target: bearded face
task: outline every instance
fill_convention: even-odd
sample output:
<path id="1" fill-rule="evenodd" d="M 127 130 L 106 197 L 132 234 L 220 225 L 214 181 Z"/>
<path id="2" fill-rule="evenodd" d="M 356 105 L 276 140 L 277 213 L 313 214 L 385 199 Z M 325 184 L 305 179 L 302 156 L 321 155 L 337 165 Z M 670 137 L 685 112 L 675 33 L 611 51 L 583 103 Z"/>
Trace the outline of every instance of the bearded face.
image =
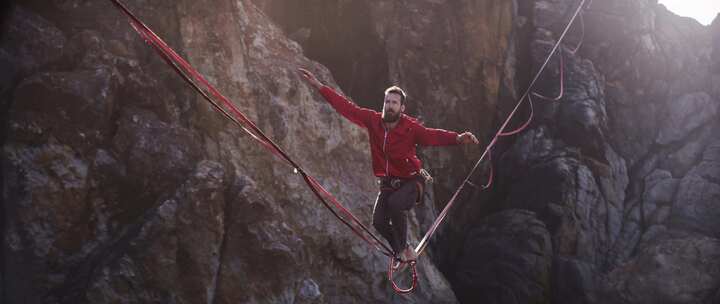
<path id="1" fill-rule="evenodd" d="M 395 111 L 385 109 L 382 114 L 382 120 L 387 123 L 391 123 L 396 122 L 398 121 L 400 117 L 400 113 L 398 112 L 393 112 Z"/>
<path id="2" fill-rule="evenodd" d="M 400 118 L 402 113 L 404 112 L 405 106 L 402 104 L 400 95 L 395 93 L 388 93 L 385 97 L 383 109 L 382 114 L 382 118 L 384 122 L 389 123 L 397 122 Z"/>

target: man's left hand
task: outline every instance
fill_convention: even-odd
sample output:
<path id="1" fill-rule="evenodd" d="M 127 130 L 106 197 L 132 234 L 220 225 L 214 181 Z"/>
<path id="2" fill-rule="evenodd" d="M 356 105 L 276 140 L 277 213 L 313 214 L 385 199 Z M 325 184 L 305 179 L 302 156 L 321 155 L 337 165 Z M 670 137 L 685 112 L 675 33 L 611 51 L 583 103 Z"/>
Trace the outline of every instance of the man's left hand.
<path id="1" fill-rule="evenodd" d="M 465 132 L 463 133 L 458 135 L 457 139 L 458 143 L 463 144 L 478 144 L 479 142 L 477 138 L 470 132 Z"/>

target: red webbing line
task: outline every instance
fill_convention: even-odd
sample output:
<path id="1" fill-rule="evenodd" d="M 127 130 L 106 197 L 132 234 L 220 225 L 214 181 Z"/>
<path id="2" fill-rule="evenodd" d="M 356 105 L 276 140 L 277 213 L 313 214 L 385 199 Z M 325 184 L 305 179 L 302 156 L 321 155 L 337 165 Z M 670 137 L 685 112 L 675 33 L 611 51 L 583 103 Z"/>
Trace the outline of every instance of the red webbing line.
<path id="1" fill-rule="evenodd" d="M 439 225 L 447 215 L 448 211 L 452 207 L 458 196 L 466 184 L 471 184 L 470 179 L 479 165 L 490 153 L 490 151 L 513 117 L 522 103 L 524 99 L 528 97 L 535 84 L 546 67 L 553 55 L 556 51 L 577 17 L 582 10 L 586 0 L 581 0 L 575 12 L 544 62 L 528 86 L 526 90 L 517 103 L 484 151 L 483 153 L 463 182 L 458 188 L 453 195 L 418 245 L 415 250 L 418 256 L 422 254 L 427 246 L 430 238 L 434 233 Z"/>
<path id="2" fill-rule="evenodd" d="M 201 88 L 194 82 L 190 80 L 190 76 L 188 76 L 185 70 L 178 66 L 176 62 L 159 48 L 152 43 L 153 39 L 150 38 L 149 34 L 144 31 L 141 26 L 137 24 L 133 19 L 129 22 L 133 28 L 137 31 L 146 42 L 152 45 L 154 50 L 160 55 L 162 59 L 172 67 L 176 72 L 180 74 L 185 81 L 196 89 L 214 108 L 222 113 L 227 118 L 234 122 L 253 138 L 264 145 L 269 149 L 273 150 L 271 145 L 261 139 L 254 133 L 246 128 L 244 124 L 234 117 L 218 104 Z"/>
<path id="3" fill-rule="evenodd" d="M 294 162 L 290 157 L 271 140 L 252 122 L 242 113 L 223 95 L 216 89 L 186 61 L 181 57 L 118 0 L 110 0 L 129 17 L 133 28 L 138 32 L 145 41 L 152 45 L 155 49 L 168 64 L 218 110 L 264 146 L 271 152 L 282 159 L 295 168 L 302 174 L 306 182 L 323 204 L 339 219 L 354 232 L 369 244 L 379 250 L 385 255 L 392 256 L 392 250 L 384 244 L 364 225 L 335 199 L 332 195 L 323 189 L 313 178 L 308 176 L 301 167 Z M 320 193 L 324 193 L 345 215 L 351 218 L 355 225 L 348 222 L 334 211 L 323 198 Z M 221 100 L 225 106 L 231 110 L 234 117 L 219 105 L 209 96 L 206 90 L 214 97 Z M 205 90 L 190 79 L 191 77 L 205 86 Z M 367 238 L 364 233 L 370 235 L 374 241 Z M 356 226 L 360 227 L 364 231 L 359 231 Z"/>
<path id="4" fill-rule="evenodd" d="M 565 83 L 564 68 L 564 57 L 562 54 L 563 51 L 561 47 L 558 53 L 559 59 L 559 75 L 560 81 L 559 94 L 555 97 L 547 97 L 538 93 L 534 91 L 531 95 L 533 95 L 539 98 L 549 101 L 559 101 L 564 96 L 565 88 L 564 81 Z"/>
<path id="5" fill-rule="evenodd" d="M 317 196 L 323 195 L 335 205 L 335 207 L 341 210 L 344 215 L 352 219 L 353 223 L 360 227 L 363 231 L 367 232 L 370 230 L 346 208 L 336 200 L 336 198 L 321 186 L 313 177 L 303 174 L 303 175 L 314 190 Z M 365 235 L 358 231 L 356 227 L 350 227 L 354 231 L 369 244 L 373 246 L 382 253 L 393 258 L 393 251 L 373 234 L 372 233 L 368 233 L 373 240 L 368 239 Z"/>
<path id="6" fill-rule="evenodd" d="M 488 180 L 486 184 L 482 186 L 482 188 L 483 190 L 489 188 L 492 184 L 493 183 L 494 171 L 492 163 L 492 153 L 490 152 L 488 153 L 489 173 Z"/>
<path id="7" fill-rule="evenodd" d="M 491 151 L 488 155 L 488 162 L 490 163 L 489 168 L 488 178 L 486 183 L 483 185 L 479 187 L 483 190 L 484 190 L 488 188 L 492 185 L 494 176 L 494 169 L 492 163 L 492 154 Z M 478 186 L 472 182 L 468 181 L 468 184 L 474 187 L 478 188 Z"/>
<path id="8" fill-rule="evenodd" d="M 582 13 L 578 16 L 580 17 L 581 31 L 581 37 L 577 45 L 571 50 L 568 51 L 572 54 L 570 55 L 574 55 L 578 52 L 584 41 L 585 35 L 585 26 L 583 14 Z"/>
<path id="9" fill-rule="evenodd" d="M 391 256 L 390 261 L 390 265 L 388 271 L 388 280 L 390 281 L 394 291 L 399 294 L 407 294 L 412 292 L 416 288 L 417 284 L 417 277 L 418 279 L 416 268 L 416 261 L 402 262 L 403 263 L 408 263 L 411 269 L 412 278 L 412 282 L 410 288 L 404 289 L 399 287 L 394 280 L 393 275 L 394 271 L 392 266 L 393 266 L 394 259 Z"/>
<path id="10" fill-rule="evenodd" d="M 530 113 L 526 122 L 518 128 L 517 129 L 512 131 L 499 133 L 498 136 L 509 136 L 514 135 L 521 132 L 527 128 L 530 124 L 533 118 L 534 113 L 534 109 L 532 100 L 529 94 L 527 97 L 530 109 Z"/>
<path id="11" fill-rule="evenodd" d="M 169 63 L 189 82 L 207 99 L 217 108 L 221 109 L 219 105 L 213 99 L 208 97 L 205 91 L 189 79 L 191 77 L 203 84 L 216 99 L 220 99 L 235 115 L 234 121 L 240 124 L 244 131 L 262 144 L 277 156 L 284 159 L 293 165 L 293 162 L 276 146 L 243 114 L 223 95 L 219 92 L 201 75 L 185 60 L 180 56 L 150 29 L 128 10 L 123 4 L 116 0 L 111 0 L 119 6 L 131 19 L 131 25 L 142 37 L 148 43 L 161 55 L 165 61 Z M 227 114 L 226 109 L 221 111 Z"/>

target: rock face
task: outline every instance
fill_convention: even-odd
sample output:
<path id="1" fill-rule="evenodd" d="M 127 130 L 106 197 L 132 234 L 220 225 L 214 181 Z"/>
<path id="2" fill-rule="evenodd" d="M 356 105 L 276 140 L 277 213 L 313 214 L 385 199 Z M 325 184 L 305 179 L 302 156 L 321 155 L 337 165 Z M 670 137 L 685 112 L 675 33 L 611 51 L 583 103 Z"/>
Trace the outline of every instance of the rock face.
<path id="1" fill-rule="evenodd" d="M 720 228 L 716 203 L 720 198 L 720 142 L 717 138 L 720 97 L 720 20 L 707 27 L 669 12 L 653 0 L 608 0 L 591 2 L 571 31 L 562 49 L 565 66 L 565 94 L 559 102 L 536 102 L 534 121 L 524 133 L 500 140 L 492 161 L 498 175 L 490 191 L 466 190 L 420 262 L 420 286 L 412 296 L 395 296 L 384 276 L 387 260 L 373 252 L 321 207 L 299 177 L 214 111 L 147 47 L 108 1 L 28 1 L 6 6 L 0 38 L 0 103 L 2 151 L 2 303 L 544 303 L 718 303 L 720 299 Z M 296 67 L 307 67 L 365 107 L 380 109 L 383 88 L 396 83 L 409 92 L 409 112 L 431 127 L 472 131 L 484 138 L 491 136 L 543 61 L 579 2 L 572 0 L 390 1 L 320 0 L 167 1 L 127 2 L 162 37 L 205 75 L 272 138 L 364 220 L 369 218 L 376 189 L 371 173 L 365 133 L 340 117 L 296 75 Z M 480 147 L 420 150 L 436 179 L 430 203 L 411 212 L 410 241 L 416 242 L 481 153 Z M 559 61 L 556 55 L 533 90 L 549 96 L 558 94 Z"/>
<path id="2" fill-rule="evenodd" d="M 543 303 L 548 296 L 552 259 L 552 245 L 549 234 L 544 224 L 538 220 L 535 214 L 526 210 L 508 210 L 486 217 L 469 232 L 461 253 L 455 263 L 462 266 L 450 279 L 460 301 L 464 303 Z"/>
<path id="3" fill-rule="evenodd" d="M 566 83 L 565 96 L 557 103 L 539 103 L 539 117 L 530 129 L 516 139 L 498 163 L 502 170 L 498 187 L 489 200 L 477 199 L 492 206 L 491 210 L 530 209 L 546 224 L 552 240 L 553 262 L 548 303 L 715 303 L 720 285 L 716 258 L 718 237 L 714 204 L 718 199 L 717 178 L 720 174 L 716 161 L 719 95 L 717 90 L 720 77 L 712 68 L 710 55 L 718 52 L 712 41 L 712 27 L 706 28 L 694 21 L 675 16 L 653 1 L 611 1 L 594 1 L 584 12 L 585 34 L 578 25 L 572 30 L 564 48 Z M 532 39 L 530 50 L 534 66 L 540 66 L 565 24 L 556 20 L 567 20 L 577 6 L 578 1 L 535 1 L 532 7 Z M 557 94 L 558 64 L 556 58 L 535 90 L 551 96 Z M 578 53 L 569 52 L 582 37 L 583 44 Z M 451 272 L 458 273 L 465 265 L 460 265 Z"/>
<path id="4" fill-rule="evenodd" d="M 25 0 L 8 11 L 0 47 L 3 144 L 2 171 L 3 197 L 2 303 L 402 303 L 452 303 L 457 302 L 446 280 L 428 259 L 420 261 L 420 286 L 412 296 L 395 296 L 385 277 L 387 259 L 371 250 L 319 204 L 297 174 L 265 152 L 247 136 L 216 113 L 143 43 L 109 1 L 76 1 L 52 3 Z M 297 75 L 296 67 L 311 67 L 333 85 L 329 70 L 305 57 L 299 45 L 288 38 L 250 1 L 156 1 L 149 3 L 127 2 L 131 8 L 224 92 L 272 138 L 364 220 L 369 218 L 377 185 L 370 174 L 368 146 L 363 131 L 344 121 Z M 411 232 L 418 236 L 418 221 L 413 219 Z"/>

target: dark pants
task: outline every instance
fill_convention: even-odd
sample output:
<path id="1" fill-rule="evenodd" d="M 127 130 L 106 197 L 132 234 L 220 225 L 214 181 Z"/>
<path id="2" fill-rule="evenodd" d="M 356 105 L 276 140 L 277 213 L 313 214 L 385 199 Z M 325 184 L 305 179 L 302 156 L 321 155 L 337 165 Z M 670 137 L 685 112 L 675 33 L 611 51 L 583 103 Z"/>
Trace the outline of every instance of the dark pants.
<path id="1" fill-rule="evenodd" d="M 389 187 L 381 187 L 373 209 L 373 225 L 378 232 L 389 242 L 395 254 L 399 254 L 407 247 L 407 215 L 405 211 L 409 210 L 414 206 L 418 199 L 418 185 L 414 179 L 405 182 L 397 189 L 393 189 Z"/>

